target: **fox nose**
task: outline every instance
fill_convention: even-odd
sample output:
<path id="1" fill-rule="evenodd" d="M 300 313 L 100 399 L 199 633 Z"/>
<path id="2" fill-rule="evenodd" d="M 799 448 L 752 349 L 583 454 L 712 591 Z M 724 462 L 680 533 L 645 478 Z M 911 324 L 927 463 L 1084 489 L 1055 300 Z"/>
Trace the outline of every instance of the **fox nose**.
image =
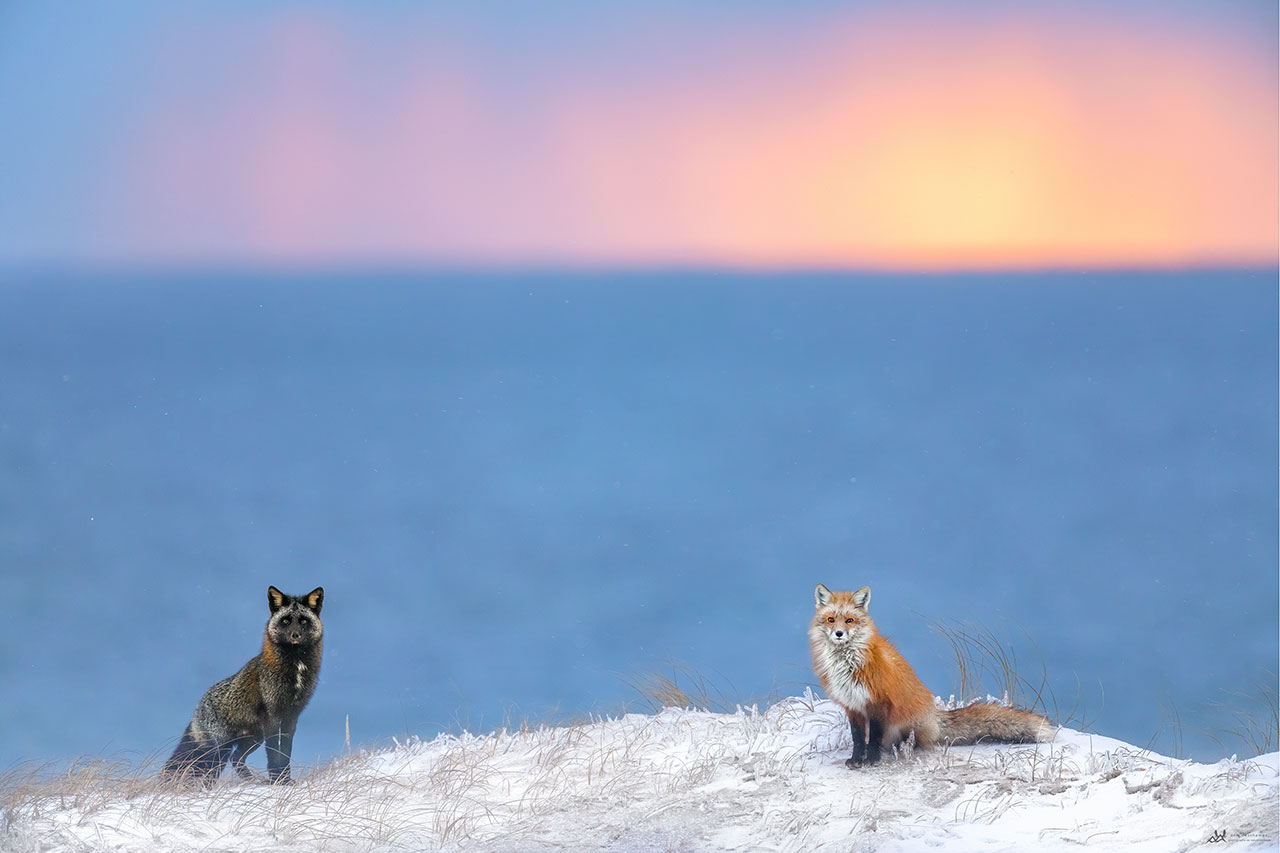
<path id="1" fill-rule="evenodd" d="M 841 629 L 837 629 L 833 635 L 838 639 L 843 639 L 845 632 Z"/>

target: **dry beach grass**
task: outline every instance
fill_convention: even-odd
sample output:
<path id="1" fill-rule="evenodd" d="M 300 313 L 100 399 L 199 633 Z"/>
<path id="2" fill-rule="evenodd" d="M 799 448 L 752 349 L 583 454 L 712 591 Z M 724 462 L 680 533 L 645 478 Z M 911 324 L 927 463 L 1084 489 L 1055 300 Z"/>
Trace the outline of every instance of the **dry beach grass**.
<path id="1" fill-rule="evenodd" d="M 811 694 L 725 714 L 683 709 L 590 720 L 574 725 L 443 736 L 345 756 L 322 767 L 300 771 L 297 785 L 280 787 L 224 781 L 208 791 L 173 790 L 158 783 L 150 768 L 91 762 L 54 775 L 22 770 L 3 781 L 1 847 L 15 851 L 125 850 L 278 851 L 588 849 L 898 849 L 899 845 L 989 839 L 1049 846 L 1161 843 L 1148 849 L 1174 849 L 1218 831 L 1274 843 L 1278 756 L 1208 765 L 1173 761 L 1107 738 L 1064 730 L 1056 743 L 1013 747 L 984 746 L 905 752 L 868 771 L 852 772 L 842 767 L 849 736 L 840 708 Z"/>
<path id="2" fill-rule="evenodd" d="M 155 772 L 163 755 L 135 762 L 84 761 L 65 768 L 19 766 L 0 780 L 0 849 L 17 853 L 64 851 L 319 851 L 607 849 L 612 850 L 897 850 L 925 845 L 1174 850 L 1199 846 L 1215 833 L 1232 842 L 1275 846 L 1280 815 L 1280 755 L 1206 765 L 1172 759 L 1113 739 L 1064 728 L 1052 744 L 902 750 L 875 768 L 849 772 L 842 763 L 851 746 L 843 711 L 810 692 L 745 708 L 731 703 L 726 692 L 685 666 L 636 684 L 652 713 L 588 718 L 566 726 L 515 724 L 487 734 L 461 732 L 352 752 L 319 767 L 295 769 L 297 785 L 278 787 L 226 779 L 208 790 L 184 790 L 161 784 Z M 964 696 L 990 685 L 1003 697 L 1054 715 L 1058 704 L 1041 682 L 1021 678 L 1017 656 L 987 632 L 947 627 Z M 1242 718 L 1246 740 L 1274 749 L 1274 719 Z"/>

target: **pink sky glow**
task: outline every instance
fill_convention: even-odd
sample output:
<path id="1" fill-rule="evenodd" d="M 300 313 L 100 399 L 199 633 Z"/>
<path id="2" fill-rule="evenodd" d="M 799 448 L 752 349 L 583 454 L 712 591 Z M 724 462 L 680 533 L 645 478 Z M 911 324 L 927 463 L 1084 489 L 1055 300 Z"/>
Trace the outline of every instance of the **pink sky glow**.
<path id="1" fill-rule="evenodd" d="M 910 7 L 883 6 L 809 18 L 781 33 L 747 23 L 697 46 L 671 38 L 659 20 L 617 48 L 509 58 L 501 68 L 449 27 L 402 33 L 357 26 L 331 12 L 298 6 L 249 27 L 230 20 L 180 21 L 156 36 L 150 57 L 162 81 L 136 99 L 115 132 L 108 175 L 85 189 L 102 215 L 86 253 L 111 261 L 268 264 L 693 265 L 918 269 L 1275 264 L 1277 257 L 1277 88 L 1273 54 L 1243 47 L 1227 32 L 1060 11 L 974 18 L 911 16 Z"/>

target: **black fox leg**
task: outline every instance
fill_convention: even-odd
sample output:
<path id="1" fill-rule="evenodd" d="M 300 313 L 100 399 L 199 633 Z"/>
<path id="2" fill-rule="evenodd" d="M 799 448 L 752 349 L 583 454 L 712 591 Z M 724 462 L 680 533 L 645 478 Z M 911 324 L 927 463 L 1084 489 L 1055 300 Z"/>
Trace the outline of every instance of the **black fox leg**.
<path id="1" fill-rule="evenodd" d="M 846 766 L 853 768 L 862 766 L 865 760 L 867 747 L 867 719 L 859 714 L 849 713 L 849 720 L 852 739 L 852 755 L 846 762 Z"/>
<path id="2" fill-rule="evenodd" d="M 881 751 L 884 734 L 883 722 L 872 716 L 868 723 L 868 736 L 866 750 L 866 764 L 875 766 L 881 759 Z"/>
<path id="3" fill-rule="evenodd" d="M 266 750 L 269 781 L 273 784 L 287 784 L 291 782 L 290 773 L 290 764 L 293 733 L 280 731 L 266 737 Z"/>
<path id="4" fill-rule="evenodd" d="M 258 748 L 263 743 L 260 739 L 250 736 L 246 736 L 236 739 L 231 745 L 230 762 L 238 777 L 245 780 L 250 780 L 254 778 L 251 770 L 246 766 L 245 762 L 248 755 Z"/>

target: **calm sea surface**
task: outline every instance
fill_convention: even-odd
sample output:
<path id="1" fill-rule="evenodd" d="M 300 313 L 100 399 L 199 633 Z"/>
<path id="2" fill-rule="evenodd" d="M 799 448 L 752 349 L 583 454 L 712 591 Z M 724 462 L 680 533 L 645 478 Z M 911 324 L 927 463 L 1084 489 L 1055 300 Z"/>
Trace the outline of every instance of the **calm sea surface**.
<path id="1" fill-rule="evenodd" d="M 135 759 L 170 750 L 204 688 L 239 668 L 259 647 L 269 583 L 295 593 L 325 586 L 326 655 L 319 689 L 299 728 L 295 758 L 313 763 L 342 752 L 347 718 L 354 746 L 528 719 L 553 721 L 648 707 L 633 682 L 688 669 L 733 703 L 801 692 L 811 682 L 806 637 L 814 585 L 873 587 L 872 614 L 937 694 L 958 688 L 952 650 L 931 622 L 985 629 L 1012 646 L 1024 676 L 1048 680 L 1060 716 L 1136 743 L 1213 759 L 1237 750 L 1227 708 L 1258 708 L 1258 683 L 1273 683 L 1277 657 L 1277 272 L 932 277 L 668 275 L 2 277 L 0 292 L 0 767 L 92 754 Z"/>

